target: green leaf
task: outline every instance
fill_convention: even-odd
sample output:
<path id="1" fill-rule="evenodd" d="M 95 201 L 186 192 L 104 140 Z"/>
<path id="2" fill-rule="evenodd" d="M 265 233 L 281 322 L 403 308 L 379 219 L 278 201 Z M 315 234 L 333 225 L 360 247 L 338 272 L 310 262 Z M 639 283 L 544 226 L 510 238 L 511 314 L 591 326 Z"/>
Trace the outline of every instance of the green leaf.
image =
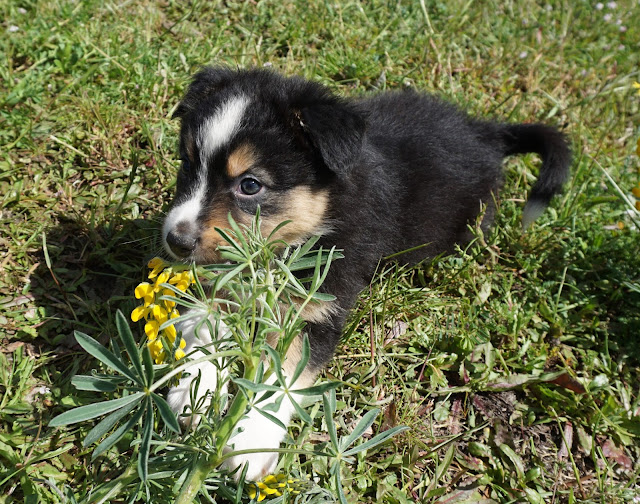
<path id="1" fill-rule="evenodd" d="M 146 374 L 145 375 L 147 384 L 152 384 L 154 379 L 154 373 L 155 375 L 154 369 L 153 362 L 150 351 L 146 344 L 142 352 L 143 362 Z"/>
<path id="2" fill-rule="evenodd" d="M 255 409 L 263 416 L 272 422 L 277 425 L 285 431 L 287 430 L 287 426 L 284 425 L 283 422 L 273 415 L 272 415 L 266 411 L 262 408 L 258 408 L 254 406 L 254 410 Z"/>
<path id="3" fill-rule="evenodd" d="M 129 356 L 133 366 L 137 373 L 140 379 L 144 382 L 144 375 L 138 347 L 134 339 L 129 325 L 127 319 L 124 315 L 121 310 L 117 309 L 115 320 L 119 336 L 123 342 L 127 353 Z M 146 385 L 150 385 L 150 383 L 146 383 Z"/>
<path id="4" fill-rule="evenodd" d="M 511 463 L 514 467 L 516 471 L 518 482 L 522 482 L 524 480 L 525 472 L 525 467 L 521 457 L 517 455 L 513 449 L 509 446 L 503 443 L 499 445 L 499 448 L 502 453 L 507 456 Z"/>
<path id="5" fill-rule="evenodd" d="M 440 480 L 446 472 L 450 466 L 453 460 L 455 453 L 455 444 L 451 444 L 442 460 L 438 464 L 436 469 L 436 473 L 435 480 L 436 482 Z"/>
<path id="6" fill-rule="evenodd" d="M 108 437 L 98 445 L 92 454 L 91 460 L 93 460 L 110 448 L 124 436 L 129 431 L 137 424 L 145 411 L 146 407 L 141 407 L 129 421 L 118 428 Z"/>
<path id="7" fill-rule="evenodd" d="M 98 423 L 86 436 L 82 443 L 83 447 L 87 447 L 100 439 L 116 425 L 121 419 L 132 411 L 138 404 L 134 402 L 113 412 Z"/>
<path id="8" fill-rule="evenodd" d="M 112 369 L 119 372 L 133 381 L 142 386 L 144 386 L 139 377 L 136 377 L 126 365 L 122 361 L 122 360 L 94 339 L 87 335 L 75 330 L 74 335 L 79 345 L 91 355 Z"/>
<path id="9" fill-rule="evenodd" d="M 216 285 L 220 288 L 223 288 L 232 278 L 236 276 L 248 266 L 245 264 L 241 264 L 229 272 L 224 275 L 219 281 Z"/>
<path id="10" fill-rule="evenodd" d="M 340 446 L 338 442 L 336 427 L 334 422 L 333 417 L 335 413 L 336 403 L 335 390 L 332 389 L 328 394 L 323 394 L 323 400 L 325 420 L 331 441 L 334 448 L 338 451 L 340 451 Z"/>
<path id="11" fill-rule="evenodd" d="M 257 394 L 261 392 L 269 391 L 273 392 L 282 391 L 282 388 L 278 386 L 262 383 L 255 383 L 244 378 L 238 378 L 231 376 L 230 377 L 231 380 L 240 387 L 251 391 Z"/>
<path id="12" fill-rule="evenodd" d="M 361 437 L 364 433 L 373 423 L 378 415 L 380 411 L 379 409 L 373 409 L 368 412 L 364 415 L 360 421 L 353 430 L 344 441 L 344 447 L 348 447 L 352 445 L 355 440 Z"/>
<path id="13" fill-rule="evenodd" d="M 72 384 L 77 390 L 103 392 L 112 392 L 116 390 L 117 386 L 113 381 L 93 376 L 85 375 L 75 375 L 71 380 Z"/>
<path id="14" fill-rule="evenodd" d="M 138 457 L 138 473 L 142 481 L 145 482 L 148 477 L 148 462 L 150 450 L 150 446 L 153 429 L 153 408 L 147 402 L 146 415 L 144 422 L 142 437 Z"/>
<path id="15" fill-rule="evenodd" d="M 338 388 L 342 385 L 343 382 L 333 381 L 331 382 L 326 382 L 310 387 L 302 389 L 297 389 L 291 390 L 292 395 L 293 394 L 305 396 L 317 396 L 325 394 L 327 391 Z"/>
<path id="16" fill-rule="evenodd" d="M 306 367 L 309 361 L 310 355 L 310 350 L 309 339 L 307 334 L 302 334 L 302 342 L 301 357 L 291 378 L 291 385 L 293 386 Z"/>
<path id="17" fill-rule="evenodd" d="M 338 494 L 340 504 L 348 504 L 348 502 L 344 493 L 340 472 L 340 466 L 338 465 L 337 469 L 334 474 L 336 487 Z"/>
<path id="18" fill-rule="evenodd" d="M 299 417 L 306 423 L 312 425 L 313 421 L 309 414 L 300 406 L 298 402 L 293 399 L 294 398 L 289 397 L 290 400 Z"/>
<path id="19" fill-rule="evenodd" d="M 336 300 L 336 296 L 330 294 L 318 292 L 314 292 L 312 296 L 312 299 L 316 301 L 326 302 L 330 302 Z"/>
<path id="20" fill-rule="evenodd" d="M 160 415 L 167 427 L 176 433 L 180 434 L 180 427 L 174 413 L 171 409 L 166 401 L 160 396 L 158 394 L 152 393 L 151 396 L 158 409 Z"/>
<path id="21" fill-rule="evenodd" d="M 344 456 L 348 456 L 356 454 L 362 451 L 376 446 L 384 442 L 391 437 L 399 433 L 404 431 L 409 430 L 409 427 L 403 426 L 398 426 L 392 428 L 377 435 L 373 438 L 364 443 L 344 452 Z"/>
<path id="22" fill-rule="evenodd" d="M 279 383 L 284 387 L 289 386 L 284 375 L 282 367 L 282 362 L 279 354 L 274 348 L 267 344 L 264 344 L 262 348 L 266 353 L 268 353 L 272 360 L 271 364 L 271 368 L 276 375 Z"/>
<path id="23" fill-rule="evenodd" d="M 141 400 L 144 396 L 144 392 L 138 392 L 128 396 L 116 399 L 83 406 L 73 409 L 55 417 L 49 423 L 49 427 L 56 427 L 81 422 L 87 420 L 106 414 L 123 407 L 133 402 Z"/>
<path id="24" fill-rule="evenodd" d="M 290 220 L 285 220 L 277 225 L 271 232 L 267 238 L 270 242 L 274 239 L 273 238 L 277 233 L 277 232 L 285 226 L 294 221 Z M 275 239 L 275 244 L 282 241 L 283 240 Z"/>

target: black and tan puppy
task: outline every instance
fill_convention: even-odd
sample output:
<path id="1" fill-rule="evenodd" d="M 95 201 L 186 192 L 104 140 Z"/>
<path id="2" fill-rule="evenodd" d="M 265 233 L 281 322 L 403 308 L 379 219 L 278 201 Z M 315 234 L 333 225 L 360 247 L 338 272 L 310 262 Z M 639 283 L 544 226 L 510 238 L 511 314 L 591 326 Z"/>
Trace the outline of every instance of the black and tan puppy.
<path id="1" fill-rule="evenodd" d="M 217 262 L 217 247 L 223 240 L 214 227 L 226 227 L 229 212 L 239 223 L 249 223 L 259 206 L 265 234 L 284 220 L 293 221 L 280 231 L 280 237 L 294 245 L 314 235 L 321 235 L 320 245 L 343 249 L 345 258 L 333 263 L 323 288 L 337 297 L 335 302 L 304 312 L 311 348 L 311 360 L 296 386 L 308 386 L 332 356 L 348 313 L 360 291 L 368 284 L 382 258 L 414 248 L 395 259 L 410 264 L 449 251 L 470 238 L 468 227 L 486 206 L 483 227 L 489 225 L 493 211 L 493 199 L 502 182 L 502 160 L 511 154 L 538 152 L 543 160 L 539 178 L 532 191 L 524 214 L 525 224 L 536 218 L 567 178 L 571 155 L 564 137 L 555 129 L 539 124 L 506 124 L 473 119 L 437 98 L 411 91 L 387 93 L 349 101 L 338 98 L 321 85 L 298 78 L 286 78 L 269 71 L 206 68 L 197 74 L 175 114 L 182 119 L 180 150 L 183 164 L 178 175 L 176 198 L 163 226 L 163 238 L 167 251 L 177 259 L 205 263 Z M 242 422 L 243 430 L 231 440 L 236 449 L 277 448 L 286 433 L 279 426 L 253 411 Z M 234 457 L 228 464 L 231 468 L 248 463 L 248 479 L 256 479 L 273 469 L 278 458 L 273 452 Z M 180 414 L 189 404 L 190 377 L 168 392 L 171 407 Z M 181 325 L 188 351 L 216 340 L 216 335 L 193 333 L 194 322 Z M 203 396 L 217 383 L 212 364 L 199 366 L 202 376 L 198 396 Z M 284 399 L 277 414 L 284 425 L 289 422 L 294 408 Z M 291 350 L 285 363 L 285 372 L 296 366 L 296 352 Z"/>

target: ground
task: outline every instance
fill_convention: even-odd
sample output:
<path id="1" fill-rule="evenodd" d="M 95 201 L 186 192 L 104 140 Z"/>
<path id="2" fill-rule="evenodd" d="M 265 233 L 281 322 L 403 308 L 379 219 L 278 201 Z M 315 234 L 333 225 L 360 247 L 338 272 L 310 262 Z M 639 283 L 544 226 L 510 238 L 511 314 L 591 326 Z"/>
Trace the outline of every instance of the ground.
<path id="1" fill-rule="evenodd" d="M 93 461 L 82 440 L 92 425 L 48 428 L 49 420 L 68 408 L 97 401 L 95 392 L 76 391 L 69 380 L 75 373 L 87 373 L 98 364 L 74 344 L 73 330 L 81 330 L 107 345 L 115 338 L 114 312 L 134 308 L 133 287 L 146 277 L 145 262 L 159 250 L 157 232 L 172 195 L 177 165 L 177 125 L 170 117 L 193 72 L 203 65 L 264 66 L 320 81 L 346 97 L 406 87 L 438 94 L 478 115 L 514 121 L 542 121 L 562 128 L 571 140 L 574 156 L 571 181 L 543 216 L 524 234 L 520 225 L 523 204 L 539 163 L 533 155 L 507 161 L 495 227 L 455 254 L 412 269 L 389 267 L 381 270 L 352 315 L 340 351 L 324 377 L 345 382 L 337 391 L 339 433 L 349 432 L 373 406 L 383 410 L 364 438 L 401 424 L 412 428 L 381 446 L 361 454 L 341 472 L 344 491 L 349 502 L 632 502 L 639 499 L 640 238 L 633 189 L 639 182 L 640 97 L 632 84 L 640 79 L 640 5 L 636 2 L 431 2 L 362 1 L 344 2 L 94 2 L 17 0 L 1 3 L 0 128 L 0 477 L 0 502 L 92 502 L 90 492 L 118 476 L 137 450 L 135 433 Z M 305 501 L 329 502 L 334 494 L 323 457 L 285 456 L 284 468 L 313 477 L 319 483 Z M 314 428 L 297 423 L 290 433 L 298 445 L 311 448 L 327 441 L 321 405 L 311 409 Z M 134 334 L 142 340 L 142 329 L 132 323 Z"/>

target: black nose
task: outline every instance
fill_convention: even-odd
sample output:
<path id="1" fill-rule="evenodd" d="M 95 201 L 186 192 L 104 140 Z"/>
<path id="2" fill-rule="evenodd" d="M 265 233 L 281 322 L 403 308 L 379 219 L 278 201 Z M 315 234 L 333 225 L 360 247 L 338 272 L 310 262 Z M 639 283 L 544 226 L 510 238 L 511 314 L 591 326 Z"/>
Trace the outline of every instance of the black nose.
<path id="1" fill-rule="evenodd" d="M 174 253 L 177 258 L 184 258 L 189 256 L 195 249 L 197 242 L 195 236 L 189 233 L 180 233 L 177 229 L 169 232 L 166 237 L 166 242 L 172 253 Z"/>

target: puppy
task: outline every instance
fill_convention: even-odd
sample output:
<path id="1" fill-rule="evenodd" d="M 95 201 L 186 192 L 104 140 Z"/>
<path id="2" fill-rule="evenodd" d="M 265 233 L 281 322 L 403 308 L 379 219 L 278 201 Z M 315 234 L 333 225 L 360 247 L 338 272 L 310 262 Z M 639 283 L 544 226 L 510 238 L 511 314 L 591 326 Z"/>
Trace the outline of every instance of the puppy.
<path id="1" fill-rule="evenodd" d="M 371 97 L 349 100 L 337 97 L 322 85 L 295 77 L 287 78 L 267 70 L 233 70 L 226 68 L 206 68 L 196 74 L 175 115 L 181 119 L 180 153 L 183 164 L 178 174 L 175 200 L 163 226 L 163 242 L 168 253 L 178 260 L 212 264 L 220 260 L 217 249 L 224 240 L 214 229 L 228 227 L 228 213 L 238 222 L 248 224 L 260 207 L 263 233 L 268 234 L 282 221 L 291 220 L 277 235 L 290 244 L 300 244 L 313 235 L 320 235 L 319 246 L 343 249 L 345 258 L 333 263 L 322 289 L 336 297 L 334 302 L 314 306 L 303 312 L 311 350 L 310 361 L 295 387 L 309 387 L 335 350 L 348 312 L 384 257 L 395 255 L 394 260 L 411 264 L 451 251 L 471 238 L 468 228 L 486 208 L 481 227 L 488 228 L 494 211 L 494 196 L 502 184 L 502 161 L 508 155 L 535 152 L 543 158 L 539 178 L 532 190 L 523 214 L 525 226 L 538 216 L 569 175 L 570 153 L 566 140 L 556 129 L 540 124 L 506 124 L 473 119 L 435 97 L 411 91 L 383 93 Z M 236 449 L 276 449 L 287 432 L 252 409 L 241 422 L 241 431 L 230 441 Z M 247 479 L 255 480 L 274 470 L 278 455 L 269 452 L 233 457 L 226 463 L 231 469 L 248 463 Z M 189 388 L 197 369 L 168 393 L 168 401 L 177 414 L 189 409 Z M 188 351 L 218 339 L 204 330 L 196 336 L 193 323 L 181 327 Z M 200 365 L 201 379 L 197 397 L 202 397 L 217 384 L 215 366 L 210 364 Z M 299 360 L 299 343 L 291 348 L 284 363 L 285 373 L 290 375 Z M 285 397 L 276 415 L 287 426 L 294 409 Z"/>

